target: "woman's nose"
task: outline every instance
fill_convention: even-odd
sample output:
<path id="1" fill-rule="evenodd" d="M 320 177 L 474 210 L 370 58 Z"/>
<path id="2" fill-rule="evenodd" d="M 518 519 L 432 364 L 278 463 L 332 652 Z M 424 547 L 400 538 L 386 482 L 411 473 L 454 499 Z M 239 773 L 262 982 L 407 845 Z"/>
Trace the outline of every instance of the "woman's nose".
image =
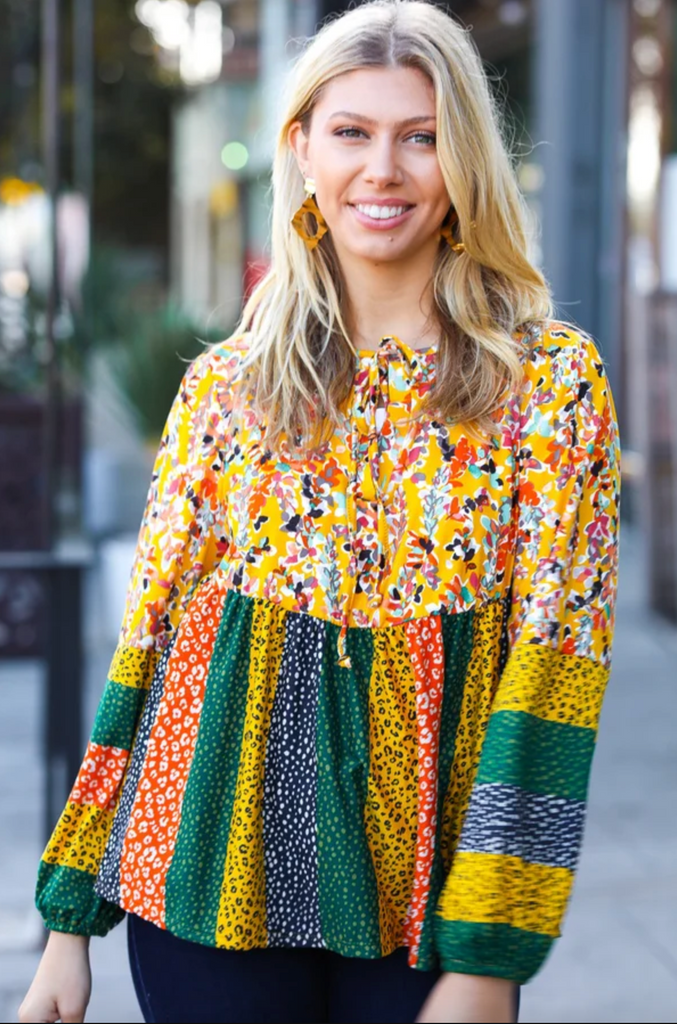
<path id="1" fill-rule="evenodd" d="M 402 179 L 402 172 L 397 159 L 395 144 L 391 140 L 383 139 L 373 143 L 370 147 L 364 173 L 365 179 L 380 187 L 394 183 L 400 183 Z"/>

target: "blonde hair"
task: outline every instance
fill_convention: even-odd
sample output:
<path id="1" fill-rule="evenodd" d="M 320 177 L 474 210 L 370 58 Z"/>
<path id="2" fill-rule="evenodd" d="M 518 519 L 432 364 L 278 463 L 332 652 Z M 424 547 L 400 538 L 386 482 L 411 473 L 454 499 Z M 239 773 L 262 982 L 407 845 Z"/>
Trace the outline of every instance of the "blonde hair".
<path id="1" fill-rule="evenodd" d="M 286 111 L 278 136 L 272 176 L 273 190 L 271 268 L 246 303 L 236 334 L 249 333 L 250 349 L 244 364 L 255 410 L 267 420 L 266 443 L 274 450 L 283 440 L 286 452 L 302 455 L 309 445 L 325 439 L 339 422 L 339 407 L 350 391 L 355 371 L 355 351 L 346 326 L 341 270 L 329 231 L 311 252 L 289 222 L 304 198 L 302 179 L 287 137 L 291 124 L 299 119 L 307 131 L 314 106 L 324 86 L 337 76 L 360 68 L 404 66 L 422 70 L 433 83 L 436 98 L 438 159 L 465 248 L 461 254 L 442 241 L 433 276 L 434 312 L 442 332 L 436 359 L 436 380 L 419 413 L 466 424 L 473 433 L 492 430 L 492 415 L 523 376 L 515 332 L 521 327 L 553 315 L 548 285 L 526 255 L 525 206 L 501 132 L 498 113 L 481 60 L 468 32 L 438 8 L 420 0 L 372 0 L 325 24 L 297 60 L 291 77 Z"/>

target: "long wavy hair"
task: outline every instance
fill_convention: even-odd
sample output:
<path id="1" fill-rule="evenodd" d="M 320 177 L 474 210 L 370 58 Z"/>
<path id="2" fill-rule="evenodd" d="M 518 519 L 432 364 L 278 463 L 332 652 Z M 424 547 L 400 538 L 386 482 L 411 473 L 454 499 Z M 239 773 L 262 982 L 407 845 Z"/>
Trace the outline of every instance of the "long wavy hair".
<path id="1" fill-rule="evenodd" d="M 518 331 L 552 316 L 551 294 L 543 277 L 527 258 L 525 227 L 526 208 L 502 131 L 501 118 L 480 58 L 468 31 L 432 4 L 419 0 L 371 0 L 326 24 L 297 59 L 289 81 L 286 109 L 279 132 L 273 166 L 271 267 L 245 305 L 236 333 L 249 335 L 244 377 L 256 413 L 267 420 L 266 444 L 274 450 L 282 444 L 288 456 L 300 457 L 329 437 L 340 420 L 340 407 L 353 386 L 356 352 L 346 327 L 346 295 L 340 266 L 329 231 L 311 252 L 289 223 L 304 197 L 302 178 L 288 140 L 289 127 L 299 119 L 307 132 L 314 107 L 324 86 L 338 75 L 362 68 L 409 67 L 420 69 L 433 83 L 436 101 L 438 158 L 465 251 L 457 252 L 442 240 L 433 273 L 434 312 L 439 328 L 435 385 L 426 396 L 419 414 L 466 425 L 474 435 L 497 429 L 494 415 L 511 389 L 518 387 L 522 377 Z"/>

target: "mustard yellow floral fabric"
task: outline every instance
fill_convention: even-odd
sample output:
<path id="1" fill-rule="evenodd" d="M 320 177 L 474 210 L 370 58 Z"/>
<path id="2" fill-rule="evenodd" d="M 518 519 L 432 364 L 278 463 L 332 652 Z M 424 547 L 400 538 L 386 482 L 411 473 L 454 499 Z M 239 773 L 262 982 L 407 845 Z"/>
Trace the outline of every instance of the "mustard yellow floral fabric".
<path id="1" fill-rule="evenodd" d="M 169 416 L 152 477 L 119 642 L 80 774 L 40 866 L 36 901 L 49 928 L 102 935 L 128 911 L 202 944 L 239 949 L 278 945 L 329 948 L 350 956 L 377 957 L 405 944 L 412 965 L 527 980 L 539 969 L 561 929 L 578 859 L 599 713 L 610 669 L 617 570 L 620 473 L 617 423 L 604 363 L 591 337 L 554 320 L 514 335 L 524 368 L 524 383 L 495 414 L 496 433 L 484 444 L 433 418 L 411 419 L 436 380 L 437 350 L 414 351 L 394 336 L 356 357 L 353 386 L 332 437 L 312 459 L 276 458 L 246 397 L 242 419 L 232 417 L 249 339 L 237 337 L 205 353 L 188 370 Z"/>

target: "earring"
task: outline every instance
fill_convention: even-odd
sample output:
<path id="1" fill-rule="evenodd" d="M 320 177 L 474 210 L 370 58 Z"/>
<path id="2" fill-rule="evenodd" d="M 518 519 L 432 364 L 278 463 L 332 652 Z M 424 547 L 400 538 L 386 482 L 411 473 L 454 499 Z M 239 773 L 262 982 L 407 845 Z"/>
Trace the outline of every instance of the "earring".
<path id="1" fill-rule="evenodd" d="M 304 187 L 307 197 L 295 214 L 291 221 L 291 223 L 310 251 L 315 248 L 328 229 L 328 225 L 324 219 L 315 199 L 315 181 L 311 178 L 305 178 Z M 315 226 L 313 232 L 309 232 L 306 226 L 308 218 Z"/>
<path id="2" fill-rule="evenodd" d="M 466 245 L 461 241 L 456 241 L 454 237 L 454 230 L 459 220 L 458 215 L 454 209 L 442 224 L 440 230 L 440 236 L 448 243 L 452 250 L 458 253 L 462 253 L 466 251 Z M 474 220 L 469 227 L 475 228 L 476 224 Z"/>

